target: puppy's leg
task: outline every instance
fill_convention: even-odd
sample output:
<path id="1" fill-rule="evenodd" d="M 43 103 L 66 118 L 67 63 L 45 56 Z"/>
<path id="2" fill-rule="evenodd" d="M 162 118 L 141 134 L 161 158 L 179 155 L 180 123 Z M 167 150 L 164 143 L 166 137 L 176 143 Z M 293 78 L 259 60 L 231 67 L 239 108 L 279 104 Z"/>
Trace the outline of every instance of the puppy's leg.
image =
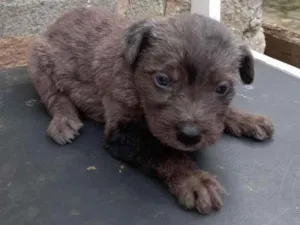
<path id="1" fill-rule="evenodd" d="M 69 98 L 74 104 L 82 112 L 89 118 L 95 121 L 100 122 L 104 122 L 104 113 L 103 102 L 102 98 L 103 94 L 96 86 L 94 82 L 79 81 L 73 78 L 67 78 L 59 80 L 55 85 L 66 94 L 67 94 Z"/>
<path id="2" fill-rule="evenodd" d="M 214 210 L 218 210 L 222 205 L 222 188 L 221 186 L 214 176 L 197 168 L 196 164 L 192 160 L 186 153 L 163 146 L 158 140 L 154 138 L 148 129 L 141 128 L 140 124 L 135 124 L 131 123 L 119 128 L 119 130 L 111 135 L 104 148 L 114 157 L 140 169 L 144 173 L 153 175 L 164 182 L 167 186 L 172 194 L 176 197 L 180 204 L 187 209 L 194 209 L 202 214 L 206 214 Z"/>
<path id="3" fill-rule="evenodd" d="M 225 132 L 238 137 L 243 136 L 253 138 L 260 141 L 265 140 L 271 138 L 274 132 L 274 129 L 272 121 L 268 118 L 264 116 L 251 114 L 249 113 L 242 112 L 232 108 L 230 108 L 227 114 L 225 121 Z"/>
<path id="4" fill-rule="evenodd" d="M 29 61 L 29 65 L 30 77 L 34 86 L 39 94 L 43 103 L 52 117 L 50 124 L 47 130 L 47 134 L 52 137 L 55 142 L 62 145 L 72 141 L 78 133 L 79 130 L 83 125 L 79 118 L 77 110 L 69 98 L 58 90 L 52 78 L 55 72 L 55 64 L 53 58 L 52 48 L 45 40 L 39 39 L 31 46 Z"/>

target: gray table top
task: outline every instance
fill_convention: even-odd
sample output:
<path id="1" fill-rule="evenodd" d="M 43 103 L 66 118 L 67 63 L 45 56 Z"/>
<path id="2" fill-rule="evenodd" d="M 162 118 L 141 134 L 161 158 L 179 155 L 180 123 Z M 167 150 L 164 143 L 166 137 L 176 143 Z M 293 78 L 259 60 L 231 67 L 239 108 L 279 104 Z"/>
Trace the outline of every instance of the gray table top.
<path id="1" fill-rule="evenodd" d="M 121 224 L 140 225 L 152 224 L 189 225 L 293 225 L 300 224 L 300 148 L 298 147 L 300 131 L 300 80 L 257 62 L 256 67 L 256 77 L 252 90 L 240 86 L 234 104 L 239 108 L 253 112 L 269 115 L 275 123 L 276 131 L 273 142 L 261 143 L 246 139 L 238 139 L 224 135 L 218 144 L 199 153 L 197 157 L 200 167 L 216 174 L 228 192 L 224 206 L 220 212 L 204 216 L 182 210 L 173 198 L 157 181 L 153 180 L 113 159 L 103 149 L 102 125 L 87 121 L 79 138 L 72 144 L 61 147 L 52 142 L 45 133 L 50 118 L 38 101 L 38 97 L 28 79 L 26 69 L 22 68 L 0 71 L 0 225 L 54 225 L 58 224 L 69 225 L 117 225 Z M 91 166 L 95 166 L 96 170 L 87 170 Z"/>

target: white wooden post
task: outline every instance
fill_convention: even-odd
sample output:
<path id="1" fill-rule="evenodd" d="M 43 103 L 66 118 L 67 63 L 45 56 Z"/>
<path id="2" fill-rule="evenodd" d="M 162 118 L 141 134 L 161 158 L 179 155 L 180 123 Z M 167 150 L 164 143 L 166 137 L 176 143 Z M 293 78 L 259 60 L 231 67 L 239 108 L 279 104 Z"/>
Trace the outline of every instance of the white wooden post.
<path id="1" fill-rule="evenodd" d="M 221 0 L 192 0 L 191 3 L 191 13 L 201 14 L 207 16 L 208 16 L 216 20 L 220 21 L 221 17 Z"/>

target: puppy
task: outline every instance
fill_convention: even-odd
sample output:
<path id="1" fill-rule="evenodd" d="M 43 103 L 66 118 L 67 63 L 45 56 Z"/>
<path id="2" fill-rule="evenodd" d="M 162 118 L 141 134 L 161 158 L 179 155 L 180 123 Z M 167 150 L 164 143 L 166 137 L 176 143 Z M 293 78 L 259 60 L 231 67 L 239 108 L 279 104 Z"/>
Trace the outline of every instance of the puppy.
<path id="1" fill-rule="evenodd" d="M 194 209 L 203 214 L 219 209 L 222 205 L 222 188 L 214 176 L 197 168 L 187 153 L 216 143 L 220 136 L 225 131 L 236 136 L 246 136 L 259 140 L 269 139 L 273 133 L 273 123 L 266 117 L 250 114 L 233 109 L 230 105 L 235 93 L 234 84 L 238 74 L 244 84 L 252 84 L 254 77 L 253 58 L 248 48 L 244 44 L 236 42 L 228 30 L 220 23 L 204 16 L 187 14 L 173 17 L 146 19 L 135 22 L 131 22 L 103 9 L 93 8 L 77 8 L 63 15 L 42 35 L 30 46 L 29 65 L 30 77 L 45 106 L 52 118 L 47 131 L 48 135 L 61 145 L 71 142 L 79 132 L 83 124 L 80 118 L 80 113 L 96 121 L 105 123 L 106 150 L 113 156 L 139 168 L 144 172 L 154 175 L 166 184 L 170 191 L 178 200 L 181 205 L 188 209 Z"/>

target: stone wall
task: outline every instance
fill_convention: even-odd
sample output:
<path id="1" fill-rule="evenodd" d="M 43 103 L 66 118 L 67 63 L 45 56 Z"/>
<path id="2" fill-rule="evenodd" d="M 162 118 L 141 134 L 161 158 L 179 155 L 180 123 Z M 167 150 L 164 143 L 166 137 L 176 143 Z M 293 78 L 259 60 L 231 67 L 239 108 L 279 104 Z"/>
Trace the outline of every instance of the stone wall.
<path id="1" fill-rule="evenodd" d="M 60 14 L 74 7 L 83 6 L 99 6 L 108 8 L 122 15 L 132 18 L 140 18 L 158 15 L 174 15 L 190 10 L 191 5 L 189 0 L 11 0 L 2 0 L 0 3 L 0 68 L 6 68 L 26 65 L 26 52 L 28 44 L 34 36 L 44 31 L 48 24 L 52 23 Z M 262 0 L 222 0 L 222 20 L 228 27 L 232 29 L 236 36 L 243 39 L 254 49 L 263 53 L 265 46 L 264 37 L 261 26 L 261 4 Z"/>
<path id="2" fill-rule="evenodd" d="M 229 27 L 230 27 L 237 37 L 241 37 L 251 48 L 259 52 L 264 52 L 265 48 L 265 38 L 262 26 L 262 0 L 222 0 L 222 7 L 221 20 Z"/>

